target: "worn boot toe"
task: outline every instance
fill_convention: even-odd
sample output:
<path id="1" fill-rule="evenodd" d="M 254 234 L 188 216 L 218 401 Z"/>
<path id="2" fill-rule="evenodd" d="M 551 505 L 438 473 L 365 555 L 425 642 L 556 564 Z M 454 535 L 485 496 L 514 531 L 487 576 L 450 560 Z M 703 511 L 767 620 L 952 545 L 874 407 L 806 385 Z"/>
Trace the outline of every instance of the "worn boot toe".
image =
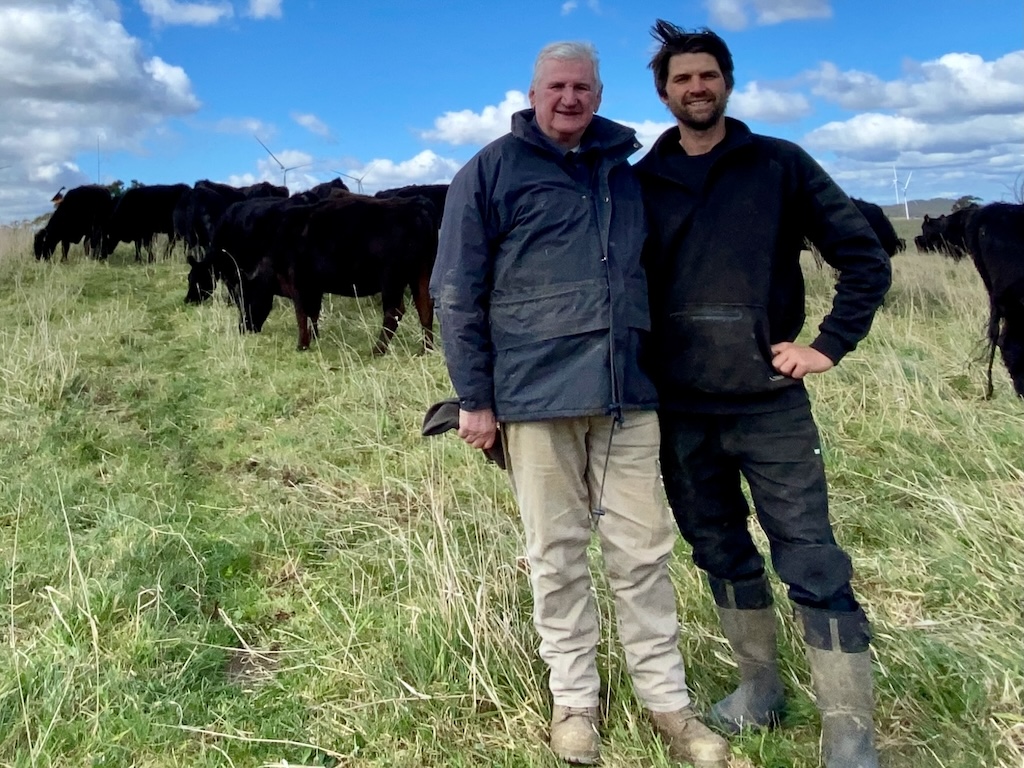
<path id="1" fill-rule="evenodd" d="M 650 712 L 649 716 L 654 729 L 668 748 L 670 757 L 674 760 L 691 763 L 695 768 L 726 768 L 729 750 L 727 741 L 712 731 L 699 720 L 690 706 L 678 710 L 664 713 Z"/>
<path id="2" fill-rule="evenodd" d="M 567 707 L 554 704 L 550 729 L 550 748 L 560 759 L 573 764 L 591 765 L 600 762 L 600 737 L 598 729 L 598 709 L 594 707 Z"/>

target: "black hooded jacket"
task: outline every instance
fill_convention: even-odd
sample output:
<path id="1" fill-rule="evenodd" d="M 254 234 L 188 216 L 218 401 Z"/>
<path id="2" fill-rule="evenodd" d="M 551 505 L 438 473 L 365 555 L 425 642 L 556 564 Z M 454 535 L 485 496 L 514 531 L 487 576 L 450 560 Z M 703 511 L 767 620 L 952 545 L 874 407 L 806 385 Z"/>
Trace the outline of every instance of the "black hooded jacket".
<path id="1" fill-rule="evenodd" d="M 645 258 L 649 281 L 657 381 L 662 407 L 677 411 L 730 412 L 773 409 L 806 397 L 801 381 L 778 374 L 771 365 L 771 344 L 797 339 L 805 320 L 805 291 L 799 256 L 806 236 L 820 251 L 826 262 L 840 272 L 832 307 L 810 345 L 837 363 L 864 338 L 891 282 L 890 263 L 872 229 L 850 199 L 806 152 L 791 142 L 754 134 L 743 123 L 727 117 L 727 136 L 707 157 L 705 175 L 680 172 L 680 159 L 686 160 L 676 127 L 665 132 L 636 167 L 642 185 L 650 230 Z"/>

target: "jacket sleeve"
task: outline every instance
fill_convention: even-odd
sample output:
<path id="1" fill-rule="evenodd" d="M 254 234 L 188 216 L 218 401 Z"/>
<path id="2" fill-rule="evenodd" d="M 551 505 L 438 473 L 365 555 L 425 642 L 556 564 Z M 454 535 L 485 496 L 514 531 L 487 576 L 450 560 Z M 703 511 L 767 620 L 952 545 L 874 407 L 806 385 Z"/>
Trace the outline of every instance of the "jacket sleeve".
<path id="1" fill-rule="evenodd" d="M 494 254 L 488 224 L 490 208 L 490 194 L 478 155 L 457 173 L 449 187 L 439 237 L 438 251 L 430 282 L 430 290 L 439 319 L 445 357 L 450 377 L 463 409 L 470 411 L 493 408 L 493 354 L 488 317 L 493 274 Z"/>
<path id="2" fill-rule="evenodd" d="M 825 261 L 839 272 L 831 310 L 819 326 L 819 333 L 810 345 L 837 363 L 865 337 L 891 283 L 891 265 L 872 228 L 847 195 L 817 163 L 803 149 L 798 149 L 801 197 L 803 219 L 807 224 L 806 236 L 817 247 Z"/>

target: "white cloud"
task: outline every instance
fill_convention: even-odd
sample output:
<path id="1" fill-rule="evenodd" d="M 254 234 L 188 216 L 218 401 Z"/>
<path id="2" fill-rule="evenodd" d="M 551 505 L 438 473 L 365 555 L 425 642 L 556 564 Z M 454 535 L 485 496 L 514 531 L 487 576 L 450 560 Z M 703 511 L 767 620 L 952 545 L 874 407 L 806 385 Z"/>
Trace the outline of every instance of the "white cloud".
<path id="1" fill-rule="evenodd" d="M 18 107 L 0 109 L 0 164 L 6 190 L 1 216 L 6 219 L 34 216 L 49 208 L 49 199 L 61 184 L 70 187 L 96 180 L 74 163 L 77 154 L 118 151 L 141 151 L 146 138 L 169 118 L 190 115 L 200 107 L 186 72 L 161 58 L 144 56 L 142 45 L 121 26 L 118 5 L 107 0 L 5 0 L 0 6 L 0 103 Z"/>
<path id="2" fill-rule="evenodd" d="M 729 101 L 729 114 L 743 120 L 754 120 L 771 123 L 780 123 L 793 122 L 811 113 L 811 106 L 803 94 L 795 92 L 787 92 L 771 89 L 762 89 L 756 81 L 751 81 L 742 90 L 734 91 Z"/>
<path id="3" fill-rule="evenodd" d="M 660 135 L 670 128 L 676 125 L 675 121 L 659 122 L 647 120 L 642 122 L 637 122 L 625 120 L 615 120 L 636 130 L 636 135 L 638 142 L 642 145 L 642 149 L 629 160 L 636 161 L 650 150 L 654 143 Z"/>
<path id="4" fill-rule="evenodd" d="M 421 132 L 421 138 L 457 145 L 483 145 L 509 132 L 512 114 L 530 106 L 527 97 L 522 91 L 512 90 L 507 92 L 504 99 L 498 106 L 487 106 L 479 113 L 475 113 L 468 109 L 456 112 L 448 112 L 434 120 L 434 130 Z"/>
<path id="5" fill-rule="evenodd" d="M 818 18 L 829 18 L 832 14 L 830 0 L 751 0 L 757 14 L 757 25 L 770 25 L 788 21 Z"/>
<path id="6" fill-rule="evenodd" d="M 212 4 L 197 2 L 180 2 L 176 0 L 140 0 L 140 5 L 143 11 L 156 23 L 168 25 L 181 25 L 204 26 L 213 25 L 233 15 L 233 8 L 229 2 L 221 2 Z"/>
<path id="7" fill-rule="evenodd" d="M 235 186 L 245 186 L 263 181 L 278 185 L 286 184 L 291 192 L 307 188 L 319 182 L 305 183 L 312 177 L 308 175 L 308 169 L 316 163 L 310 154 L 298 150 L 286 149 L 274 153 L 279 163 L 268 155 L 256 161 L 257 173 L 230 174 L 224 182 Z"/>
<path id="8" fill-rule="evenodd" d="M 364 192 L 368 194 L 384 189 L 417 184 L 448 183 L 461 166 L 461 162 L 440 156 L 429 150 L 424 150 L 408 160 L 396 162 L 389 159 L 377 158 L 363 165 L 345 170 L 344 181 L 355 191 L 358 187 L 358 182 L 353 179 L 361 180 Z"/>
<path id="9" fill-rule="evenodd" d="M 268 139 L 276 134 L 276 130 L 273 126 L 253 117 L 242 117 L 240 118 L 223 118 L 214 123 L 213 130 L 219 133 L 236 134 L 243 134 L 251 136 L 259 136 L 264 140 Z"/>
<path id="10" fill-rule="evenodd" d="M 308 113 L 299 113 L 293 112 L 291 115 L 292 119 L 299 125 L 305 128 L 313 134 L 329 140 L 333 140 L 333 136 L 328 126 L 314 114 Z"/>
<path id="11" fill-rule="evenodd" d="M 808 133 L 801 142 L 811 148 L 867 159 L 882 159 L 906 151 L 917 151 L 925 153 L 946 153 L 959 156 L 981 147 L 995 147 L 1014 144 L 1024 147 L 1024 115 L 986 115 L 967 117 L 958 123 L 929 123 L 912 117 L 874 113 L 863 113 L 841 122 L 830 122 Z"/>
<path id="12" fill-rule="evenodd" d="M 960 120 L 965 116 L 994 113 L 1010 114 L 1020 112 L 1024 106 L 1024 50 L 1010 53 L 994 61 L 987 62 L 981 56 L 965 53 L 949 53 L 935 60 L 907 64 L 908 74 L 904 79 L 885 82 L 875 75 L 854 70 L 840 71 L 835 65 L 826 62 L 808 76 L 813 84 L 812 93 L 850 110 L 893 110 L 902 115 L 933 120 Z"/>
<path id="13" fill-rule="evenodd" d="M 770 25 L 790 21 L 817 18 L 829 18 L 832 14 L 830 0 L 706 0 L 705 4 L 708 10 L 712 23 L 732 30 L 744 29 L 749 23 L 748 10 L 754 12 L 756 25 Z"/>
<path id="14" fill-rule="evenodd" d="M 579 4 L 578 0 L 566 0 L 561 7 L 561 15 L 565 16 L 569 15 L 579 8 Z M 601 14 L 602 11 L 599 0 L 586 0 L 587 7 L 595 14 Z"/>
<path id="15" fill-rule="evenodd" d="M 876 188 L 878 197 L 884 198 L 887 183 L 891 191 L 893 165 L 899 168 L 901 179 L 913 171 L 913 183 L 908 193 L 912 197 L 957 197 L 964 194 L 978 194 L 986 199 L 1013 199 L 1013 186 L 1024 165 L 1024 114 L 970 116 L 958 123 L 930 123 L 910 117 L 866 113 L 842 122 L 831 122 L 809 133 L 800 143 L 810 151 L 830 155 L 821 162 L 848 191 L 859 185 L 866 189 Z"/>
<path id="16" fill-rule="evenodd" d="M 282 0 L 249 0 L 248 11 L 248 15 L 256 19 L 271 18 L 280 18 L 282 15 Z"/>
<path id="17" fill-rule="evenodd" d="M 706 5 L 712 23 L 730 30 L 737 30 L 745 28 L 748 24 L 748 18 L 745 8 L 746 0 L 706 0 Z"/>

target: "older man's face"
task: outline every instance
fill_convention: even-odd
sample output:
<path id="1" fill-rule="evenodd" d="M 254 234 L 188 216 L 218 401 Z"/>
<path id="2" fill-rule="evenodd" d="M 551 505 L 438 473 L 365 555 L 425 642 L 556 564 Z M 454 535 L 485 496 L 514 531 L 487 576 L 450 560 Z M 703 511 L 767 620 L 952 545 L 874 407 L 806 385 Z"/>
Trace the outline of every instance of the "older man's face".
<path id="1" fill-rule="evenodd" d="M 529 93 L 530 104 L 535 109 L 537 122 L 543 133 L 565 149 L 571 149 L 577 145 L 600 104 L 601 94 L 595 81 L 593 65 L 588 59 L 570 60 L 549 59 L 541 63 L 535 84 L 531 86 Z"/>

